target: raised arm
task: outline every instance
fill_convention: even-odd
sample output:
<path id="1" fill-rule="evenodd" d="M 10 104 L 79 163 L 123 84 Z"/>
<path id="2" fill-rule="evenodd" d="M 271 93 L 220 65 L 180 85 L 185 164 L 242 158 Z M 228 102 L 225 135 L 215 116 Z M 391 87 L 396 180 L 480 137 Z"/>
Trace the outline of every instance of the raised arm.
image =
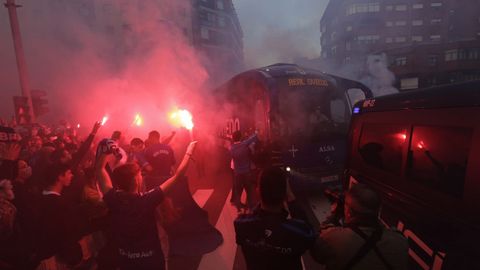
<path id="1" fill-rule="evenodd" d="M 196 147 L 197 141 L 194 141 L 190 143 L 182 160 L 174 175 L 168 179 L 162 184 L 161 183 L 160 187 L 164 192 L 168 192 L 175 183 L 176 182 L 184 176 L 186 172 L 192 156 L 194 152 Z"/>
<path id="2" fill-rule="evenodd" d="M 113 188 L 112 182 L 110 176 L 106 170 L 106 165 L 108 161 L 108 156 L 112 154 L 101 154 L 98 161 L 96 162 L 95 169 L 95 173 L 100 189 L 103 194 L 105 194 Z"/>
<path id="3" fill-rule="evenodd" d="M 254 134 L 242 142 L 243 143 L 247 145 L 247 146 L 252 144 L 253 143 L 258 141 L 257 133 Z"/>
<path id="4" fill-rule="evenodd" d="M 97 121 L 94 125 L 92 130 L 90 134 L 87 138 L 81 145 L 78 151 L 74 155 L 72 159 L 72 167 L 75 172 L 84 158 L 91 146 L 93 142 L 95 136 L 97 132 L 101 125 L 101 123 Z"/>
<path id="5" fill-rule="evenodd" d="M 175 130 L 174 132 L 173 130 L 171 133 L 171 135 L 170 135 L 166 138 L 161 141 L 162 144 L 166 144 L 168 145 L 176 134 Z"/>

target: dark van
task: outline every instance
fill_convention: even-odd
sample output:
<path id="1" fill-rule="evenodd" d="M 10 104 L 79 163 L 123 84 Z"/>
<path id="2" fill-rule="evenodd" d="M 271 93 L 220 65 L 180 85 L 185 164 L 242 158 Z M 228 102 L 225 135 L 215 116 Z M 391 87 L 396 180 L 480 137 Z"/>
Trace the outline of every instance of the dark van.
<path id="1" fill-rule="evenodd" d="M 354 105 L 349 135 L 349 149 L 345 185 L 349 186 L 358 182 L 369 184 L 383 195 L 384 203 L 381 213 L 381 219 L 389 226 L 398 228 L 409 240 L 412 269 L 480 269 L 480 81 L 450 85 L 402 93 L 365 100 Z"/>

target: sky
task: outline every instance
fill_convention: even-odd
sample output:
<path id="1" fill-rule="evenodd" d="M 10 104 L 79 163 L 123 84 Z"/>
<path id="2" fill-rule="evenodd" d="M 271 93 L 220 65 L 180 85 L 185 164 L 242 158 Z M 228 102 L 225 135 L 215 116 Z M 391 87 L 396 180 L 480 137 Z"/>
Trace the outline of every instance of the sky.
<path id="1" fill-rule="evenodd" d="M 320 56 L 320 20 L 329 0 L 234 0 L 234 2 L 244 34 L 244 43 L 245 61 L 247 68 L 251 68 L 268 65 L 279 62 L 293 62 L 295 59 L 304 57 L 311 58 L 315 58 Z"/>

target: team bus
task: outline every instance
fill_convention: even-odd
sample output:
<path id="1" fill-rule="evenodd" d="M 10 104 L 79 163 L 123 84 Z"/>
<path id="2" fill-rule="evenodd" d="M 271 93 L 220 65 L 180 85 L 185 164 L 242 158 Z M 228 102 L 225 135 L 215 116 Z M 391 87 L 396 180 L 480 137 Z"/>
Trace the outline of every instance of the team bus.
<path id="1" fill-rule="evenodd" d="M 413 269 L 480 269 L 480 81 L 450 85 L 374 98 L 357 103 L 353 109 L 349 139 L 346 187 L 359 182 L 366 183 L 381 192 L 384 203 L 381 213 L 382 220 L 390 226 L 396 227 L 409 239 L 410 247 L 409 252 Z"/>
<path id="2" fill-rule="evenodd" d="M 220 137 L 228 140 L 233 132 L 238 130 L 247 135 L 257 130 L 261 145 L 261 149 L 257 151 L 257 164 L 269 163 L 273 165 L 288 168 L 293 174 L 306 181 L 305 189 L 309 189 L 308 184 L 332 183 L 336 182 L 341 185 L 340 177 L 343 173 L 346 155 L 346 141 L 351 112 L 351 108 L 356 100 L 373 97 L 371 90 L 361 83 L 327 74 L 316 70 L 304 68 L 293 64 L 277 64 L 247 71 L 234 77 L 215 90 L 216 103 L 219 104 L 219 114 L 224 116 L 219 133 Z"/>

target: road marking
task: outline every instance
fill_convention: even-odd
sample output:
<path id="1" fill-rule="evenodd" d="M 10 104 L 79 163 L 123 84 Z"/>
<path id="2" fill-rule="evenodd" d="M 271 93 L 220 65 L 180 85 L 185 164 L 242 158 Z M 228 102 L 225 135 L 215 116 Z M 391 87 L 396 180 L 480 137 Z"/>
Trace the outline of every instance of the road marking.
<path id="1" fill-rule="evenodd" d="M 198 189 L 200 190 L 196 190 L 192 196 L 195 201 L 200 208 L 203 208 L 210 197 L 213 194 L 214 190 L 212 189 Z"/>
<path id="2" fill-rule="evenodd" d="M 237 247 L 235 239 L 235 235 L 233 223 L 234 220 L 237 216 L 237 211 L 235 207 L 228 202 L 228 197 L 229 199 L 231 195 L 231 191 L 228 196 L 218 220 L 215 226 L 222 234 L 224 240 L 223 244 L 214 251 L 203 256 L 198 268 L 198 270 L 208 270 L 212 269 L 221 270 L 232 270 L 234 264 L 236 253 Z"/>

